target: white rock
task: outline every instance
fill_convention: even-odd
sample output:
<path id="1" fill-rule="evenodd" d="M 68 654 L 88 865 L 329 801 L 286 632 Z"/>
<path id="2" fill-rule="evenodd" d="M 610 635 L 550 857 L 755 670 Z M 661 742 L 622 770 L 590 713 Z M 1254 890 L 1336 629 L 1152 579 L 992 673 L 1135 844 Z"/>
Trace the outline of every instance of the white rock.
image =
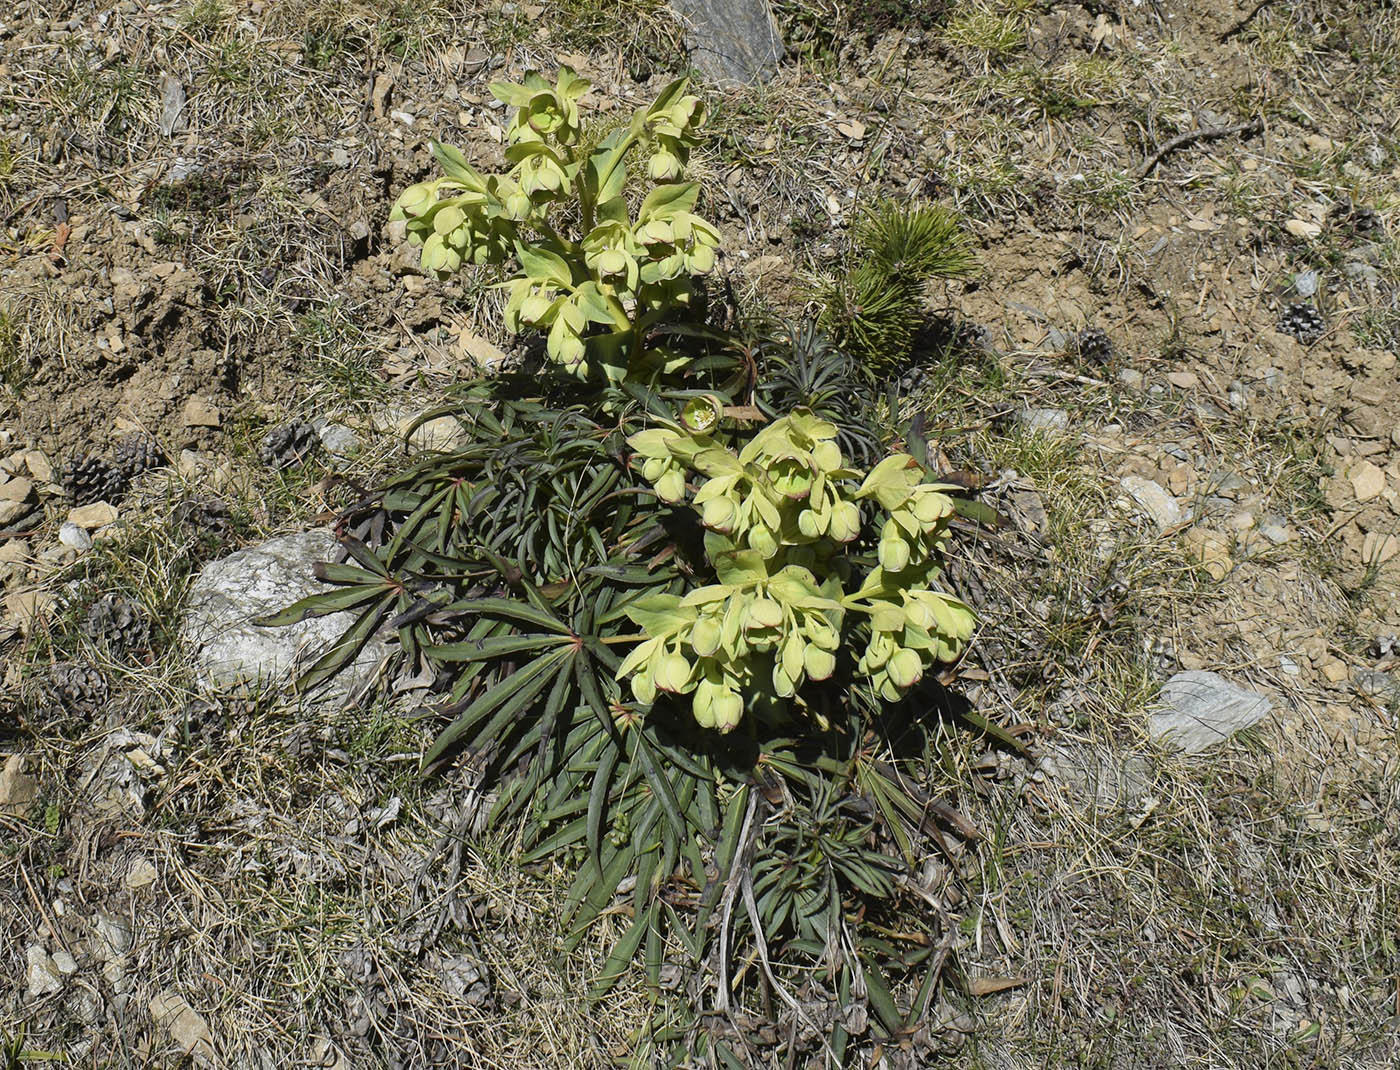
<path id="1" fill-rule="evenodd" d="M 330 456 L 339 459 L 351 457 L 360 450 L 359 436 L 350 428 L 341 424 L 327 424 L 319 430 L 318 434 L 322 445 Z"/>
<path id="2" fill-rule="evenodd" d="M 1141 512 L 1150 519 L 1162 530 L 1172 527 L 1181 522 L 1183 518 L 1183 513 L 1179 504 L 1160 484 L 1139 476 L 1122 477 L 1120 483 L 1138 506 Z"/>
<path id="3" fill-rule="evenodd" d="M 92 545 L 92 538 L 85 529 L 70 521 L 66 521 L 61 524 L 58 537 L 60 542 L 64 545 L 80 552 L 90 549 Z"/>
<path id="4" fill-rule="evenodd" d="M 1267 697 L 1231 684 L 1216 673 L 1205 671 L 1186 671 L 1173 675 L 1163 687 L 1158 708 L 1148 715 L 1148 730 L 1152 737 L 1186 754 L 1197 753 L 1225 740 L 1235 733 L 1258 722 L 1270 712 L 1272 705 Z"/>
<path id="5" fill-rule="evenodd" d="M 355 619 L 351 612 L 340 612 L 283 627 L 264 627 L 254 623 L 259 618 L 279 612 L 306 596 L 334 589 L 313 577 L 313 565 L 331 559 L 337 544 L 329 530 L 321 529 L 275 538 L 206 565 L 192 585 L 179 633 L 190 650 L 197 675 L 210 687 L 232 687 L 255 684 L 284 685 L 312 663 L 341 636 Z M 340 704 L 373 676 L 390 647 L 384 637 L 372 637 L 356 659 L 316 694 L 315 701 Z"/>
<path id="6" fill-rule="evenodd" d="M 124 919 L 99 911 L 93 918 L 93 926 L 96 938 L 90 945 L 93 955 L 101 962 L 112 962 L 119 959 L 130 949 L 132 942 L 132 934 L 130 926 Z"/>
<path id="7" fill-rule="evenodd" d="M 1018 414 L 1017 419 L 1023 426 L 1032 431 L 1058 432 L 1067 430 L 1070 423 L 1068 411 L 1052 408 L 1036 408 L 1026 410 Z"/>
<path id="8" fill-rule="evenodd" d="M 32 999 L 57 992 L 62 989 L 62 976 L 54 961 L 40 945 L 29 945 L 26 949 L 27 970 L 26 974 L 27 996 Z"/>

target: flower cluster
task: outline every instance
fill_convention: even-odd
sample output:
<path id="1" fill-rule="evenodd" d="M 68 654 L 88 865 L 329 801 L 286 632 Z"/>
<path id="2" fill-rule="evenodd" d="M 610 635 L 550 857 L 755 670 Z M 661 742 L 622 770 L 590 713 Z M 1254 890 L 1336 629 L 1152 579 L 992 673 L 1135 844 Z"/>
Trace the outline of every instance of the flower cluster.
<path id="1" fill-rule="evenodd" d="M 639 701 L 650 703 L 659 691 L 690 695 L 698 723 L 727 732 L 740 721 L 748 694 L 792 699 L 807 681 L 831 678 L 843 646 L 864 643 L 852 669 L 889 702 L 917 683 L 931 663 L 955 659 L 973 632 L 974 615 L 962 601 L 932 589 L 954 504 L 941 485 L 924 482 L 922 470 L 908 454 L 889 456 L 866 475 L 845 466 L 833 424 L 799 411 L 763 427 L 737 454 L 710 433 L 676 425 L 649 429 L 628 439 L 641 461 L 641 472 L 664 502 L 685 501 L 689 472 L 705 477 L 690 499 L 707 531 L 706 548 L 720 581 L 683 595 L 652 595 L 625 610 L 647 635 L 618 669 Z M 877 564 L 863 572 L 852 547 L 865 529 L 867 505 L 880 521 Z"/>
<path id="2" fill-rule="evenodd" d="M 520 272 L 505 284 L 511 289 L 506 316 L 510 329 L 546 331 L 548 356 L 582 378 L 590 372 L 590 358 L 639 344 L 643 329 L 689 302 L 693 280 L 714 270 L 720 233 L 694 211 L 700 187 L 680 180 L 704 118 L 704 106 L 681 79 L 667 87 L 649 107 L 637 110 L 630 123 L 591 146 L 582 131 L 579 102 L 591 85 L 565 66 L 552 85 L 535 72 L 521 84 L 492 83 L 491 93 L 515 110 L 506 134 L 508 173 L 486 177 L 476 172 L 457 149 L 436 143 L 433 151 L 446 174 L 407 188 L 395 204 L 390 218 L 404 220 L 409 241 L 420 246 L 423 271 L 442 279 L 464 266 L 518 260 Z M 654 185 L 633 212 L 626 197 L 628 153 L 637 146 L 650 153 L 647 171 Z M 566 223 L 580 227 L 573 236 L 562 232 Z"/>

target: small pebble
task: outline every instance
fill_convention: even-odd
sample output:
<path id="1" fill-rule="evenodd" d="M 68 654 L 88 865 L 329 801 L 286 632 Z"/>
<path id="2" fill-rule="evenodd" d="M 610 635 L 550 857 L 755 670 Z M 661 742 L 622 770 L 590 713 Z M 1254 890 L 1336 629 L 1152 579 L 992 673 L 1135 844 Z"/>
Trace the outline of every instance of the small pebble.
<path id="1" fill-rule="evenodd" d="M 59 541 L 64 545 L 80 552 L 90 549 L 92 545 L 92 539 L 86 530 L 77 524 L 70 521 L 66 521 L 61 524 L 59 532 Z"/>

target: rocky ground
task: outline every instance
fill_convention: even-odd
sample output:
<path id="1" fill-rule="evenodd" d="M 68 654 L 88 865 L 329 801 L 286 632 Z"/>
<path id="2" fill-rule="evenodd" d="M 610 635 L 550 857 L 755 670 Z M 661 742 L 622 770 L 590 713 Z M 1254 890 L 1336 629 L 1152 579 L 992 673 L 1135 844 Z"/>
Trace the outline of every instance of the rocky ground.
<path id="1" fill-rule="evenodd" d="M 709 90 L 713 136 L 699 165 L 726 242 L 725 272 L 741 303 L 797 315 L 811 277 L 839 266 L 853 213 L 879 195 L 928 196 L 963 210 L 983 267 L 977 279 L 930 292 L 930 311 L 984 328 L 977 351 L 917 369 L 917 397 L 950 470 L 963 470 L 1007 524 L 961 545 L 954 573 L 986 622 L 960 684 L 978 710 L 1033 744 L 1029 762 L 952 733 L 943 796 L 972 816 L 983 835 L 945 865 L 944 898 L 962 929 L 931 1029 L 949 1066 L 1391 1068 L 1400 1054 L 1400 381 L 1400 13 L 1383 0 L 1275 4 L 962 2 L 944 5 L 776 3 L 790 57 L 767 84 Z M 430 171 L 427 140 L 439 136 L 489 164 L 499 158 L 503 119 L 486 82 L 567 61 L 591 78 L 603 110 L 629 110 L 684 65 L 683 33 L 659 2 L 158 3 L 21 2 L 0 22 L 0 1051 L 49 1052 L 92 1065 L 410 1065 L 604 1066 L 626 1054 L 643 989 L 624 984 L 602 1018 L 579 1002 L 608 934 L 566 959 L 550 917 L 556 875 L 513 868 L 508 843 L 443 840 L 472 804 L 466 771 L 423 784 L 414 764 L 433 728 L 379 703 L 301 709 L 281 692 L 215 690 L 188 619 L 201 567 L 270 538 L 323 526 L 351 493 L 404 455 L 395 432 L 457 380 L 514 353 L 485 280 L 426 281 L 385 223 L 393 194 Z M 414 449 L 451 432 L 429 424 Z"/>

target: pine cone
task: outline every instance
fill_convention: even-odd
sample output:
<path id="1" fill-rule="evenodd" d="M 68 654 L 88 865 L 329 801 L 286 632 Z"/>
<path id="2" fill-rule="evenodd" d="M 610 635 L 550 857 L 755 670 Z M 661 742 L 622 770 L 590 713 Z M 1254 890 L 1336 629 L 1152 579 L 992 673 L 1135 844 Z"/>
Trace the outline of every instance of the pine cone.
<path id="1" fill-rule="evenodd" d="M 232 518 L 228 507 L 216 498 L 199 496 L 184 499 L 175 506 L 172 515 L 177 524 L 190 528 L 198 535 L 207 532 L 220 536 L 226 536 L 232 532 Z"/>
<path id="2" fill-rule="evenodd" d="M 156 440 L 151 436 L 142 432 L 133 432 L 121 438 L 113 454 L 114 466 L 131 479 L 149 469 L 159 467 L 166 463 L 166 458 Z"/>
<path id="3" fill-rule="evenodd" d="M 930 378 L 928 370 L 920 365 L 913 365 L 905 369 L 899 377 L 898 382 L 898 392 L 901 397 L 909 397 L 915 394 L 927 384 Z"/>
<path id="4" fill-rule="evenodd" d="M 86 662 L 74 662 L 57 665 L 52 670 L 45 690 L 48 701 L 67 712 L 84 714 L 93 712 L 105 702 L 109 694 L 109 687 L 106 679 L 99 669 Z"/>
<path id="5" fill-rule="evenodd" d="M 968 350 L 992 351 L 995 346 L 992 330 L 985 325 L 971 321 L 960 321 L 956 327 L 955 338 L 957 347 Z"/>
<path id="6" fill-rule="evenodd" d="M 1382 237 L 1384 228 L 1380 214 L 1375 209 L 1355 206 L 1347 201 L 1336 206 L 1332 213 L 1334 223 L 1343 227 L 1360 237 Z"/>
<path id="7" fill-rule="evenodd" d="M 65 490 L 75 505 L 81 505 L 102 501 L 113 503 L 120 500 L 126 492 L 128 481 L 126 474 L 100 457 L 76 457 L 65 467 L 62 478 Z"/>
<path id="8" fill-rule="evenodd" d="M 149 645 L 151 634 L 150 622 L 135 603 L 118 595 L 109 593 L 91 604 L 82 625 L 83 633 L 94 642 L 114 652 L 143 649 Z"/>
<path id="9" fill-rule="evenodd" d="M 1105 366 L 1111 363 L 1114 357 L 1114 348 L 1108 335 L 1103 329 L 1096 327 L 1089 327 L 1079 333 L 1075 342 L 1075 347 L 1080 359 L 1090 364 Z"/>
<path id="10" fill-rule="evenodd" d="M 1314 306 L 1304 303 L 1293 303 L 1286 307 L 1278 322 L 1279 330 L 1291 335 L 1305 344 L 1310 344 L 1322 336 L 1326 329 L 1325 321 L 1322 315 Z"/>
<path id="11" fill-rule="evenodd" d="M 278 470 L 302 464 L 320 444 L 316 430 L 311 424 L 300 421 L 290 421 L 275 428 L 266 435 L 259 448 L 259 458 L 265 464 Z"/>

